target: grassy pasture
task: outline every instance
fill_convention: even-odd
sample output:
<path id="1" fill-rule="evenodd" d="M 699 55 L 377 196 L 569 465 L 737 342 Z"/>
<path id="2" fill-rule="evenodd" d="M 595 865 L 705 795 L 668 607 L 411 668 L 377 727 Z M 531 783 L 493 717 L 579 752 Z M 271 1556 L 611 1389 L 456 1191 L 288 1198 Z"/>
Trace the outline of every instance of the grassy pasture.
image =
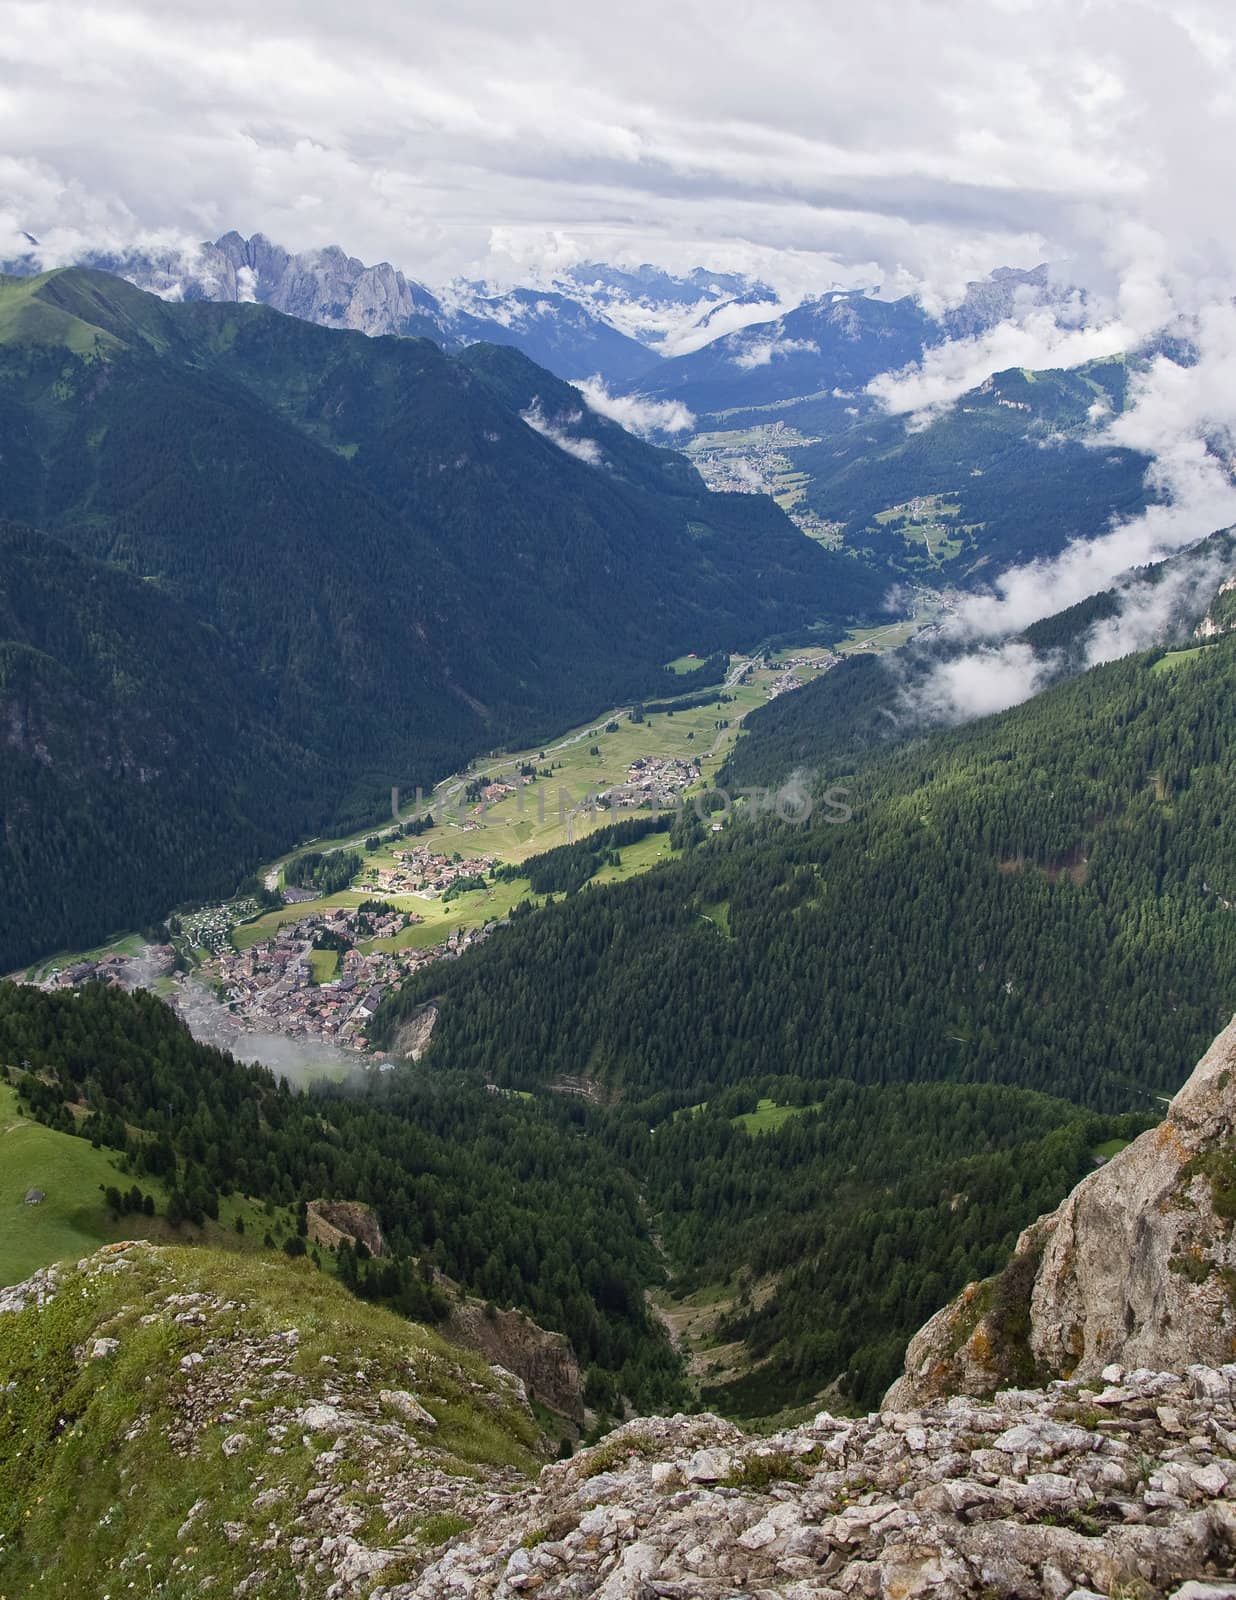
<path id="1" fill-rule="evenodd" d="M 793 1118 L 815 1107 L 809 1106 L 781 1106 L 766 1098 L 759 1100 L 756 1111 L 741 1115 L 732 1119 L 733 1124 L 754 1135 L 777 1131 Z"/>
<path id="2" fill-rule="evenodd" d="M 167 1191 L 158 1180 L 124 1173 L 114 1152 L 94 1148 L 87 1140 L 54 1130 L 23 1116 L 14 1088 L 0 1082 L 0 1285 L 17 1283 L 42 1266 L 61 1259 L 77 1258 L 107 1242 L 142 1237 L 158 1242 L 203 1242 L 234 1249 L 258 1249 L 268 1229 L 278 1244 L 295 1229 L 291 1212 L 266 1213 L 262 1206 L 236 1195 L 220 1202 L 220 1221 L 172 1228 L 163 1215 L 128 1214 L 113 1218 L 101 1191 L 112 1184 L 124 1193 L 134 1184 L 153 1196 L 159 1213 L 166 1211 Z M 41 1189 L 46 1197 L 38 1206 L 26 1205 L 24 1195 L 32 1188 Z M 243 1219 L 244 1234 L 235 1233 L 236 1217 Z"/>
<path id="3" fill-rule="evenodd" d="M 1150 671 L 1155 674 L 1161 674 L 1175 669 L 1201 655 L 1208 646 L 1198 646 L 1190 648 L 1168 652 L 1152 665 Z"/>

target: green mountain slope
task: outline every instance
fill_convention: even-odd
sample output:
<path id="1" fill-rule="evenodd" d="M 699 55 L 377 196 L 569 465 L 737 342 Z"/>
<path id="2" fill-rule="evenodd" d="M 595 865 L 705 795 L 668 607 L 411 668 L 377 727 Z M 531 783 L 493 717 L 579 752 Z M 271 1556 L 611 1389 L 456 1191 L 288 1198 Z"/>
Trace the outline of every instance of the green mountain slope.
<path id="1" fill-rule="evenodd" d="M 156 918 L 194 886 L 203 894 L 231 894 L 242 864 L 277 849 L 289 827 L 311 832 L 328 817 L 328 772 L 322 760 L 282 731 L 277 707 L 261 677 L 249 671 L 218 631 L 158 584 L 77 555 L 65 545 L 31 529 L 0 523 L 0 817 L 0 878 L 0 971 L 36 952 L 61 947 L 73 933 L 88 943 Z M 266 803 L 278 797 L 280 816 Z"/>
<path id="2" fill-rule="evenodd" d="M 708 495 L 689 467 L 603 423 L 593 461 L 583 460 L 522 419 L 497 386 L 427 342 L 336 333 L 255 306 L 169 305 L 101 272 L 66 271 L 0 288 L 0 428 L 6 443 L 0 514 L 51 532 L 74 552 L 146 581 L 171 611 L 156 617 L 157 599 L 112 630 L 104 661 L 86 664 L 95 635 L 83 616 L 68 661 L 16 609 L 0 638 L 32 644 L 60 668 L 87 676 L 57 707 L 47 663 L 38 686 L 41 714 L 60 725 L 62 752 L 7 779 L 5 837 L 21 822 L 24 857 L 61 908 L 24 942 L 7 932 L 0 967 L 54 944 L 89 941 L 135 916 L 150 919 L 187 894 L 215 893 L 277 840 L 285 844 L 326 816 L 343 823 L 377 815 L 389 784 L 426 783 L 478 748 L 531 739 L 624 698 L 652 694 L 667 681 L 660 664 L 687 648 L 704 652 L 820 615 L 837 621 L 876 602 L 878 585 L 857 563 L 822 553 L 761 501 L 743 506 Z M 167 853 L 156 847 L 154 872 L 103 912 L 71 911 L 87 860 L 110 855 L 116 835 L 150 829 L 156 812 L 185 848 L 183 868 L 166 881 Z M 154 763 L 167 786 L 136 788 L 135 766 L 71 743 L 96 717 L 113 730 L 137 709 L 139 684 L 151 689 L 170 745 Z M 57 829 L 58 793 L 83 770 L 108 766 L 117 816 L 93 832 Z M 201 811 L 221 804 L 231 813 L 202 834 Z M 543 374 L 544 404 L 558 407 L 564 386 Z M 43 591 L 55 594 L 55 566 L 44 563 Z M 11 906 L 15 922 L 29 911 L 29 896 Z"/>
<path id="3" fill-rule="evenodd" d="M 0 1580 L 7 1595 L 36 1591 L 56 1596 L 197 1592 L 203 1581 L 271 1596 L 321 1596 L 368 1574 L 393 1582 L 413 1575 L 447 1539 L 471 1525 L 494 1494 L 518 1485 L 537 1463 L 537 1428 L 525 1402 L 483 1362 L 387 1311 L 362 1305 L 308 1267 L 206 1251 L 133 1245 L 54 1269 L 0 1317 Z M 322 1559 L 309 1566 L 271 1526 L 294 1523 L 318 1541 Z"/>
<path id="4" fill-rule="evenodd" d="M 598 1406 L 682 1404 L 680 1379 L 644 1308 L 642 1290 L 660 1281 L 659 1240 L 679 1295 L 698 1291 L 725 1309 L 716 1337 L 739 1355 L 700 1375 L 704 1400 L 745 1416 L 809 1402 L 832 1384 L 848 1402 L 870 1405 L 897 1370 L 906 1337 L 961 1284 L 997 1269 L 1021 1228 L 1066 1192 L 1104 1147 L 1141 1129 L 1236 1002 L 1235 740 L 1226 709 L 1236 688 L 1236 638 L 1226 636 L 1160 670 L 1157 655 L 1133 657 L 1060 684 L 1013 712 L 864 759 L 846 783 L 849 821 L 821 802 L 807 826 L 738 817 L 720 834 L 680 824 L 685 858 L 622 884 L 576 892 L 544 911 L 516 916 L 484 945 L 415 979 L 379 1013 L 389 1039 L 413 1007 L 434 997 L 440 1014 L 428 1057 L 365 1090 L 294 1095 L 192 1041 L 158 1001 L 96 988 L 59 996 L 0 986 L 0 1060 L 30 1065 L 17 1079 L 30 1113 L 60 1124 L 84 1101 L 99 1119 L 82 1127 L 124 1151 L 138 1180 L 152 1161 L 201 1209 L 228 1189 L 287 1205 L 325 1192 L 374 1204 L 400 1261 L 432 1263 L 498 1304 L 517 1304 L 574 1340 Z M 368 1292 L 399 1299 L 412 1281 L 362 1274 Z M 560 1092 L 584 1080 L 590 1099 Z"/>
<path id="5" fill-rule="evenodd" d="M 1134 514 L 1146 505 L 1146 458 L 1125 449 L 1092 447 L 1080 441 L 1091 407 L 1118 412 L 1123 406 L 1128 372 L 1123 361 L 1109 361 L 1070 371 L 1029 372 L 1016 369 L 996 374 L 924 427 L 909 425 L 904 417 L 870 415 L 816 443 L 788 450 L 795 471 L 805 475 L 801 506 L 839 527 L 844 546 L 911 576 L 958 585 L 984 581 L 1003 569 L 1058 550 L 1071 539 L 1096 536 L 1114 517 Z"/>
<path id="6" fill-rule="evenodd" d="M 778 697 L 747 716 L 743 732 L 717 776 L 718 784 L 735 791 L 746 785 L 779 785 L 796 772 L 809 774 L 816 783 L 851 770 L 866 754 L 923 737 L 924 726 L 915 697 L 931 673 L 952 658 L 975 650 L 976 641 L 944 632 L 928 631 L 895 653 L 881 656 L 854 654 L 844 659 L 835 669 L 805 684 L 801 692 Z M 1231 592 L 1212 594 L 1221 574 L 1236 566 L 1236 534 L 1223 529 L 1165 560 L 1124 575 L 1118 588 L 1102 591 L 1025 629 L 1018 637 L 1036 655 L 1044 682 L 1059 680 L 1084 670 L 1093 630 L 1129 607 L 1153 606 L 1162 642 L 1189 642 L 1208 602 L 1219 625 L 1230 626 Z M 1155 601 L 1155 591 L 1162 589 L 1168 600 Z"/>
<path id="7" fill-rule="evenodd" d="M 687 1283 L 764 1275 L 777 1287 L 734 1313 L 728 1330 L 772 1363 L 747 1390 L 727 1388 L 726 1404 L 757 1409 L 813 1394 L 845 1371 L 851 1394 L 873 1397 L 941 1281 L 962 1282 L 975 1252 L 1008 1244 L 1031 1188 L 1043 1193 L 1085 1155 L 1098 1128 L 1061 1118 L 1035 1156 L 1030 1094 L 1050 1095 L 1084 1112 L 1152 1113 L 1236 1006 L 1235 736 L 1226 709 L 1236 688 L 1236 639 L 1226 637 L 1158 672 L 1154 655 L 1129 658 L 1062 684 L 1012 712 L 861 760 L 846 784 L 847 822 L 821 801 L 806 827 L 757 819 L 702 836 L 688 858 L 625 884 L 579 892 L 391 998 L 380 1021 L 390 1036 L 406 1010 L 434 994 L 441 1012 L 429 1063 L 531 1090 L 567 1074 L 586 1075 L 622 1103 L 612 1137 L 642 1177 L 662 1235 Z M 729 1123 L 764 1099 L 802 1109 L 774 1132 L 736 1136 Z M 903 1141 L 893 1113 L 935 1084 L 941 1099 L 911 1116 Z M 979 1085 L 1015 1095 L 977 1108 L 966 1096 Z M 997 1158 L 1005 1138 L 1024 1147 L 1003 1169 Z M 982 1156 L 984 1176 L 965 1170 L 965 1155 Z"/>
<path id="8" fill-rule="evenodd" d="M 193 1041 L 185 1025 L 154 995 L 94 985 L 52 992 L 0 982 L 0 1066 L 18 1093 L 21 1114 L 74 1138 L 88 1164 L 92 1141 L 117 1154 L 126 1175 L 118 1186 L 154 1185 L 164 1228 L 180 1217 L 208 1231 L 250 1196 L 267 1214 L 255 1224 L 272 1243 L 285 1243 L 291 1230 L 285 1208 L 321 1198 L 359 1201 L 377 1212 L 387 1248 L 381 1260 L 337 1259 L 336 1271 L 357 1293 L 423 1320 L 435 1315 L 424 1290 L 435 1269 L 487 1300 L 527 1310 L 541 1325 L 566 1334 L 599 1395 L 613 1406 L 617 1387 L 646 1407 L 679 1404 L 684 1397 L 677 1360 L 643 1301 L 642 1288 L 659 1277 L 658 1261 L 634 1178 L 602 1143 L 581 1139 L 577 1105 L 567 1102 L 533 1103 L 492 1093 L 474 1081 L 412 1073 L 377 1074 L 296 1094 L 270 1073 Z M 245 1242 L 253 1242 L 255 1218 L 249 1209 Z"/>

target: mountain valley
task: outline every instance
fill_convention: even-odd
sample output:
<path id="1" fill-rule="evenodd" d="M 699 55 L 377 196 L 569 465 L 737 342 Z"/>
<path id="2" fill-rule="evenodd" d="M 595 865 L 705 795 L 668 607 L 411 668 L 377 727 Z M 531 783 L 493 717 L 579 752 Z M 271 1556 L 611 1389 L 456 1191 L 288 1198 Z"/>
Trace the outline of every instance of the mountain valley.
<path id="1" fill-rule="evenodd" d="M 10 601 L 4 871 L 11 888 L 0 938 L 0 966 L 156 918 L 185 897 L 233 887 L 278 843 L 378 814 L 391 786 L 429 785 L 473 750 L 545 734 L 623 696 L 654 698 L 674 685 L 661 664 L 689 648 L 708 653 L 831 617 L 835 628 L 878 605 L 879 583 L 856 562 L 813 548 L 766 498 L 710 496 L 687 464 L 574 407 L 576 393 L 512 352 L 478 347 L 454 362 L 427 343 L 328 332 L 256 307 L 170 306 L 99 273 L 9 281 L 1 295 L 0 402 L 15 448 L 0 500 L 22 550 L 20 612 Z M 103 585 L 104 632 L 46 606 L 67 546 L 82 567 L 78 588 Z M 164 674 L 129 679 L 121 663 L 132 655 L 138 674 L 159 645 L 198 627 L 203 659 L 174 692 Z M 76 816 L 57 839 L 21 827 L 39 791 L 43 814 Z M 169 724 L 184 717 L 173 736 L 220 767 L 186 783 Z M 150 876 L 134 883 L 122 855 L 138 834 L 146 839 Z M 101 878 L 94 904 L 75 896 L 88 854 Z M 50 885 L 54 942 L 28 919 Z M 141 607 L 123 600 L 123 574 L 151 590 Z M 203 824 L 202 808 L 232 813 L 233 821 Z M 188 802 L 196 820 L 160 827 Z M 558 444 L 556 418 L 578 434 Z M 184 832 L 202 855 L 184 857 Z"/>
<path id="2" fill-rule="evenodd" d="M 1219 1 L 771 5 L 266 6 L 22 0 L 4 15 L 0 175 L 0 1600 L 1236 1600 L 1236 232 L 1229 206 L 1236 20 Z"/>

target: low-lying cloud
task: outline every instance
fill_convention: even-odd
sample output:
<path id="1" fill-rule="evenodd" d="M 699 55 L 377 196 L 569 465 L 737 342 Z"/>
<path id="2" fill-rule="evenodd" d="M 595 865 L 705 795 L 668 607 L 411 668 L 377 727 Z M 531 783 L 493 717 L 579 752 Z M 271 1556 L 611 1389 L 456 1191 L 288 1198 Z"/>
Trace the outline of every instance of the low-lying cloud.
<path id="1" fill-rule="evenodd" d="M 592 439 L 582 436 L 573 436 L 566 430 L 582 421 L 583 413 L 579 411 L 568 413 L 555 419 L 550 419 L 545 416 L 540 400 L 538 399 L 520 415 L 523 421 L 566 453 L 594 467 L 600 467 L 603 463 L 603 454 L 599 445 Z"/>
<path id="2" fill-rule="evenodd" d="M 876 376 L 865 390 L 892 414 L 910 414 L 913 426 L 922 426 L 983 382 L 991 374 L 1015 368 L 1034 370 L 1073 366 L 1124 354 L 1138 336 L 1119 319 L 1079 328 L 1062 325 L 1054 311 L 1042 307 L 1018 322 L 1006 319 L 977 337 L 950 341 L 929 349 L 918 363 Z"/>
<path id="3" fill-rule="evenodd" d="M 659 401 L 637 395 L 625 396 L 612 394 L 599 374 L 576 384 L 591 410 L 617 423 L 629 432 L 647 438 L 662 434 L 677 434 L 691 430 L 695 424 L 695 416 L 683 402 L 675 400 Z"/>
<path id="4" fill-rule="evenodd" d="M 784 358 L 794 354 L 819 354 L 818 346 L 814 341 L 790 338 L 777 332 L 767 338 L 755 338 L 742 345 L 730 358 L 732 364 L 741 370 L 750 370 L 770 365 L 775 358 Z"/>
<path id="5" fill-rule="evenodd" d="M 1058 554 L 1001 573 L 988 591 L 963 598 L 943 630 L 946 640 L 975 642 L 975 649 L 934 670 L 927 685 L 913 691 L 916 709 L 957 720 L 1004 708 L 1035 694 L 1046 680 L 1042 664 L 1010 640 L 1030 625 L 1113 587 L 1120 593 L 1120 614 L 1095 626 L 1085 644 L 1085 665 L 1097 664 L 1160 643 L 1182 611 L 1200 606 L 1225 572 L 1204 562 L 1168 575 L 1157 587 L 1125 580 L 1130 571 L 1160 562 L 1217 530 L 1236 525 L 1236 383 L 1236 306 L 1225 300 L 1175 320 L 1174 330 L 1188 350 L 1179 360 L 1162 353 L 1130 376 L 1126 409 L 1117 416 L 1096 407 L 1086 441 L 1097 450 L 1120 446 L 1152 457 L 1145 482 L 1155 502 L 1138 516 L 1116 522 L 1098 539 L 1071 542 Z"/>
<path id="6" fill-rule="evenodd" d="M 965 721 L 1003 711 L 1029 698 L 1048 682 L 1055 662 L 1041 659 L 1029 645 L 1017 639 L 987 646 L 938 664 L 925 679 L 903 692 L 903 708 L 918 718 L 951 723 Z"/>
<path id="7" fill-rule="evenodd" d="M 1046 687 L 1065 669 L 1065 658 L 1061 650 L 1037 652 L 1023 639 L 1010 639 L 981 645 L 937 664 L 924 678 L 904 688 L 900 709 L 918 719 L 956 724 L 1005 710 L 1022 703 Z M 1082 636 L 1075 654 L 1075 665 L 1086 670 L 1178 639 L 1182 626 L 1201 613 L 1231 569 L 1231 562 L 1218 552 L 1203 554 L 1151 579 L 1133 572 L 1114 585 L 1118 610 L 1096 621 Z"/>
<path id="8" fill-rule="evenodd" d="M 796 301 L 760 301 L 735 299 L 718 305 L 695 307 L 696 314 L 667 329 L 664 336 L 655 347 L 660 355 L 668 357 L 690 354 L 721 337 L 737 332 L 751 325 L 766 323 L 795 308 Z"/>

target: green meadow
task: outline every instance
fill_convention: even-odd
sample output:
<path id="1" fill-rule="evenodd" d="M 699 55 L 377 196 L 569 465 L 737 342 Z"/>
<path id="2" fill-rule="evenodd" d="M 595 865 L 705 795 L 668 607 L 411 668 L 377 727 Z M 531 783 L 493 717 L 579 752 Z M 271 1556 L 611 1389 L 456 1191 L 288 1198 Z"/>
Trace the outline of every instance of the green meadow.
<path id="1" fill-rule="evenodd" d="M 792 1106 L 778 1105 L 770 1099 L 764 1098 L 758 1101 L 756 1110 L 736 1117 L 732 1119 L 734 1125 L 753 1135 L 777 1131 L 793 1118 L 815 1107 L 809 1106 Z"/>
<path id="2" fill-rule="evenodd" d="M 236 1195 L 220 1201 L 220 1218 L 199 1228 L 187 1223 L 173 1229 L 162 1213 L 151 1217 L 136 1213 L 113 1217 L 102 1192 L 110 1185 L 125 1193 L 133 1184 L 153 1196 L 159 1214 L 166 1210 L 167 1191 L 156 1179 L 124 1173 L 114 1152 L 94 1148 L 88 1141 L 29 1120 L 22 1113 L 14 1088 L 0 1081 L 0 1286 L 18 1282 L 48 1263 L 81 1256 L 109 1242 L 140 1237 L 158 1242 L 209 1243 L 230 1248 L 259 1248 L 268 1230 L 277 1245 L 295 1229 L 292 1213 L 265 1210 L 262 1206 Z M 44 1192 L 42 1203 L 28 1206 L 24 1196 L 33 1188 Z M 244 1233 L 236 1233 L 237 1216 L 244 1222 Z"/>
<path id="3" fill-rule="evenodd" d="M 308 913 L 378 897 L 423 919 L 397 935 L 361 946 L 367 951 L 426 947 L 442 942 L 452 933 L 505 917 L 517 903 L 530 897 L 523 881 L 493 883 L 450 900 L 414 895 L 394 896 L 377 888 L 376 872 L 397 866 L 396 854 L 420 844 L 447 856 L 489 856 L 512 866 L 632 814 L 628 811 L 609 811 L 590 803 L 590 797 L 628 782 L 629 768 L 639 759 L 699 760 L 702 779 L 683 795 L 687 804 L 695 793 L 708 787 L 750 710 L 767 702 L 776 674 L 761 669 L 734 687 L 717 686 L 712 702 L 694 709 L 646 714 L 641 722 L 632 722 L 629 710 L 616 710 L 537 748 L 478 760 L 438 785 L 431 799 L 439 825 L 416 839 L 390 838 L 371 851 L 364 848 L 365 833 L 344 839 L 308 841 L 317 849 L 360 848 L 365 866 L 349 890 L 311 902 L 280 908 L 234 928 L 231 941 L 241 951 Z M 621 850 L 620 865 L 604 867 L 593 881 L 599 884 L 618 882 L 674 857 L 666 835 L 653 835 Z M 481 778 L 513 781 L 522 765 L 537 768 L 535 781 L 494 802 L 465 801 L 466 785 Z M 772 660 L 807 657 L 809 662 L 797 675 L 808 678 L 827 665 L 828 651 L 814 647 L 773 655 Z M 698 660 L 684 656 L 669 664 L 677 672 L 698 667 Z M 269 869 L 280 872 L 288 856 Z"/>
<path id="4" fill-rule="evenodd" d="M 1159 674 L 1172 670 L 1198 657 L 1207 649 L 1206 645 L 1168 652 L 1153 664 L 1151 668 L 1152 673 Z"/>

